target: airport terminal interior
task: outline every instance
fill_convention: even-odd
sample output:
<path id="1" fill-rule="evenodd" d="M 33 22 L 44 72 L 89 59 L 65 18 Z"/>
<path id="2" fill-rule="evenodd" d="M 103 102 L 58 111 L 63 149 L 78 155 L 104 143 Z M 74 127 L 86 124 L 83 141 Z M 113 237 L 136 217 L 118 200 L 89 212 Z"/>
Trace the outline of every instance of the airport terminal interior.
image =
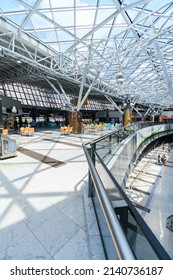
<path id="1" fill-rule="evenodd" d="M 172 186 L 173 168 L 173 2 L 169 0 L 69 0 L 8 0 L 0 2 L 0 260 L 171 260 L 173 256 L 173 190 Z"/>

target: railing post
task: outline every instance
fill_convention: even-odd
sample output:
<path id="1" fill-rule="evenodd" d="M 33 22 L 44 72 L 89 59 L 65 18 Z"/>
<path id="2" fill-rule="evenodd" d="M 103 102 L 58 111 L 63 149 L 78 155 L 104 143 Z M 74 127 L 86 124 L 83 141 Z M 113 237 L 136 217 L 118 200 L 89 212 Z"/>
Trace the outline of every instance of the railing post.
<path id="1" fill-rule="evenodd" d="M 124 201 L 126 200 L 121 200 L 117 201 L 113 201 L 112 204 L 112 205 L 117 216 L 118 215 L 119 215 L 119 219 L 120 223 L 121 224 L 123 228 L 125 233 L 127 234 L 128 228 L 128 206 L 126 202 Z"/>
<path id="2" fill-rule="evenodd" d="M 112 135 L 109 135 L 109 154 L 113 153 L 112 152 Z"/>
<path id="3" fill-rule="evenodd" d="M 95 195 L 95 190 L 92 178 L 89 169 L 88 172 L 88 197 L 94 197 Z M 95 167 L 95 155 L 93 150 L 92 147 L 87 147 L 88 152 L 92 161 Z M 95 145 L 94 143 L 94 147 L 95 149 Z"/>
<path id="4" fill-rule="evenodd" d="M 119 131 L 118 129 L 117 138 L 117 144 L 121 143 L 120 142 L 120 138 Z"/>

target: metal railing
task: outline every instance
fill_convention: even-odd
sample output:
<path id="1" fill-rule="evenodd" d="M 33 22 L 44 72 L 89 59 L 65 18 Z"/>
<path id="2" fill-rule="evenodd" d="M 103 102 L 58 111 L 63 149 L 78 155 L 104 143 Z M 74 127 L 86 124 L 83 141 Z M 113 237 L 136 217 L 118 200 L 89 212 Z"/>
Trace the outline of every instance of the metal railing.
<path id="1" fill-rule="evenodd" d="M 99 176 L 91 158 L 84 144 L 83 143 L 83 148 L 86 156 L 89 168 L 93 183 L 94 183 L 95 189 L 99 198 L 101 206 L 107 222 L 113 241 L 115 247 L 118 255 L 119 259 L 126 260 L 134 260 L 135 258 L 133 253 L 129 245 L 122 229 L 115 213 L 109 200 L 105 190 L 102 182 Z"/>
<path id="2" fill-rule="evenodd" d="M 112 156 L 112 154 L 115 154 L 117 150 L 120 146 L 122 141 L 128 137 L 128 136 L 133 134 L 137 131 L 141 129 L 146 127 L 160 125 L 164 124 L 165 123 L 155 122 L 156 123 L 150 122 L 142 122 L 144 123 L 140 123 L 129 126 L 124 128 L 125 127 L 120 127 L 93 140 L 87 143 L 93 146 L 95 145 L 95 149 L 96 149 L 99 155 L 105 163 L 108 163 Z M 166 124 L 168 131 L 170 126 L 173 122 L 173 121 Z"/>
<path id="3" fill-rule="evenodd" d="M 136 259 L 158 259 L 169 260 L 170 257 L 155 236 L 136 209 L 114 177 L 108 169 L 97 152 L 96 149 L 96 144 L 110 136 L 116 132 L 112 132 L 103 136 L 96 140 L 86 144 L 82 144 L 89 167 L 89 194 L 92 198 L 104 247 L 107 260 L 108 259 L 129 259 L 127 260 Z M 107 246 L 107 240 L 109 240 L 110 246 Z M 106 226 L 109 230 L 104 230 Z M 110 255 L 110 250 L 114 251 Z M 102 221 L 105 219 L 106 222 Z"/>

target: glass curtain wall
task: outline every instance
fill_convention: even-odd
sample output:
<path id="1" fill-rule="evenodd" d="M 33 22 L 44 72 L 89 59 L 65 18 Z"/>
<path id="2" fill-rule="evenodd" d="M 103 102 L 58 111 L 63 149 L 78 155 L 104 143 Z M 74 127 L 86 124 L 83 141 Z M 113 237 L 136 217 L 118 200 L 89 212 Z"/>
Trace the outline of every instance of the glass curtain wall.
<path id="1" fill-rule="evenodd" d="M 26 84 L 14 83 L 8 83 L 10 84 L 6 84 L 0 85 L 0 95 L 8 96 L 21 102 L 21 104 L 26 105 L 36 106 L 50 108 L 58 108 L 64 110 L 66 109 L 66 106 L 64 102 L 53 90 L 49 89 L 41 88 L 34 86 Z M 109 103 L 105 100 L 97 100 L 93 98 L 88 100 L 88 104 L 83 106 L 81 110 L 114 110 L 114 109 L 113 105 Z M 73 100 L 77 97 L 75 95 L 71 94 L 69 95 L 67 94 L 68 97 L 72 104 L 73 104 Z M 74 109 L 76 108 L 74 105 Z"/>

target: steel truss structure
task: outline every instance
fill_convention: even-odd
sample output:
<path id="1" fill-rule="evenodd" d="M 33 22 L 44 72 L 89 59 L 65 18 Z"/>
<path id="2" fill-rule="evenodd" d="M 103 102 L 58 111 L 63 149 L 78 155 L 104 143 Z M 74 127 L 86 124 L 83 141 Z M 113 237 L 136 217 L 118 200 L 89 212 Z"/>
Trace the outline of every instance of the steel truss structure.
<path id="1" fill-rule="evenodd" d="M 69 94 L 78 96 L 77 110 L 80 110 L 89 95 L 104 99 L 120 111 L 122 106 L 118 106 L 128 97 L 132 100 L 134 108 L 138 113 L 138 106 L 148 108 L 148 112 L 173 108 L 173 1 L 167 0 L 67 0 L 60 1 L 55 0 L 7 0 L 0 3 L 0 83 L 21 83 L 35 85 L 40 88 L 51 89 L 71 110 L 72 106 Z"/>

